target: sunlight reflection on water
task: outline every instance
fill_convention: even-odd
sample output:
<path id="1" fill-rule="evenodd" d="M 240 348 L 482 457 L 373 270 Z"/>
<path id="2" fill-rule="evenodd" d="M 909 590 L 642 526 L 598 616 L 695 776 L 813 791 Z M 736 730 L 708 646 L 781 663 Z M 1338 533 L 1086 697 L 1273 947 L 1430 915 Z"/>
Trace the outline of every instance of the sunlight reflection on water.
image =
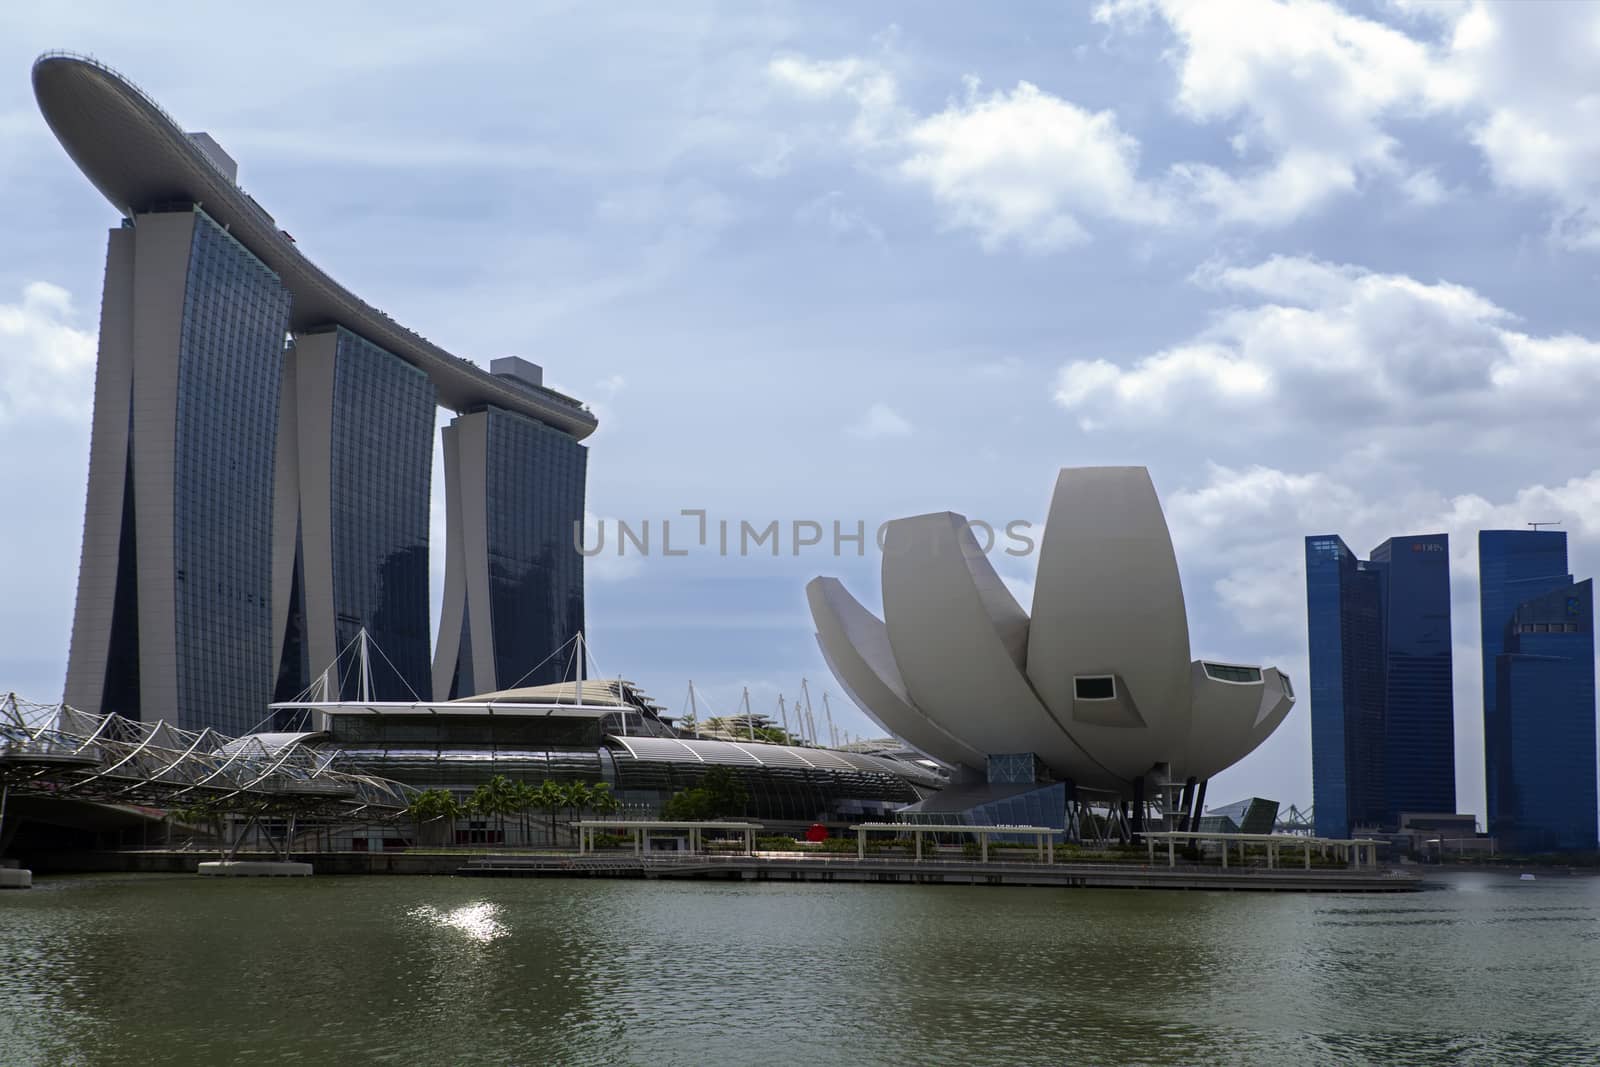
<path id="1" fill-rule="evenodd" d="M 422 905 L 411 909 L 406 913 L 409 918 L 421 920 L 439 927 L 458 931 L 474 941 L 487 943 L 504 936 L 509 932 L 506 926 L 498 920 L 501 910 L 499 905 L 484 900 L 449 909 L 442 909 L 429 905 Z"/>

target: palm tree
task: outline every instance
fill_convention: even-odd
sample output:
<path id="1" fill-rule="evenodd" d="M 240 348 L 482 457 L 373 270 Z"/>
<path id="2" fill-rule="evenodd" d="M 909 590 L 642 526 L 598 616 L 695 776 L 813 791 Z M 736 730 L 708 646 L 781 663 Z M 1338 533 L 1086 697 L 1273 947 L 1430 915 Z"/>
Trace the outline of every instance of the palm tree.
<path id="1" fill-rule="evenodd" d="M 444 789 L 428 789 L 415 794 L 408 805 L 407 812 L 416 822 L 419 844 L 423 835 L 424 824 L 435 822 L 442 819 L 448 820 L 447 827 L 453 827 L 455 821 L 464 813 L 464 809 L 452 793 Z"/>
<path id="2" fill-rule="evenodd" d="M 532 806 L 549 814 L 549 843 L 552 847 L 555 843 L 557 814 L 564 805 L 565 792 L 561 786 L 552 780 L 545 779 L 533 793 Z"/>
<path id="3" fill-rule="evenodd" d="M 529 821 L 529 811 L 537 806 L 537 790 L 526 781 L 519 781 L 514 785 L 513 803 L 516 813 L 520 815 L 522 828 L 523 843 L 526 847 L 531 841 L 531 835 Z"/>
<path id="4" fill-rule="evenodd" d="M 476 788 L 469 801 L 469 806 L 485 817 L 493 816 L 497 819 L 501 842 L 504 843 L 505 815 L 515 811 L 515 786 L 505 775 L 497 774 Z"/>
<path id="5" fill-rule="evenodd" d="M 572 823 L 592 801 L 592 790 L 588 784 L 580 781 L 567 783 L 562 789 L 563 799 L 562 806 L 572 812 L 572 816 L 568 820 L 569 837 L 571 834 Z"/>
<path id="6" fill-rule="evenodd" d="M 601 781 L 593 784 L 590 797 L 589 808 L 599 815 L 603 816 L 615 814 L 622 807 L 622 802 L 612 791 L 609 783 Z"/>

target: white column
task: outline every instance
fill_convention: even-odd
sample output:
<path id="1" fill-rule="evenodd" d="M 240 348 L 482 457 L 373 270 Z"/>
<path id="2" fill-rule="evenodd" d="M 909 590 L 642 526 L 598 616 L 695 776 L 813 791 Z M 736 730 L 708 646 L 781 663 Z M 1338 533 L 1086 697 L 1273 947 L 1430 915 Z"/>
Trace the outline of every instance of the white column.
<path id="1" fill-rule="evenodd" d="M 915 859 L 920 862 L 923 856 L 922 843 L 923 845 L 923 832 L 920 828 L 913 831 L 914 839 L 914 845 Z"/>
<path id="2" fill-rule="evenodd" d="M 981 861 L 986 864 L 988 861 L 988 845 L 989 837 L 986 831 L 979 831 L 981 855 Z"/>
<path id="3" fill-rule="evenodd" d="M 1154 844 L 1153 840 L 1150 836 L 1146 835 L 1147 851 L 1147 865 L 1153 865 L 1154 857 Z"/>
<path id="4" fill-rule="evenodd" d="M 1221 856 L 1222 862 L 1222 868 L 1225 869 L 1228 867 L 1228 846 L 1225 838 L 1222 842 Z"/>
<path id="5" fill-rule="evenodd" d="M 1169 836 L 1167 839 L 1169 867 L 1175 867 L 1175 839 Z"/>
<path id="6" fill-rule="evenodd" d="M 642 828 L 635 827 L 633 832 L 635 851 L 636 855 L 642 855 Z"/>
<path id="7" fill-rule="evenodd" d="M 857 827 L 858 841 L 858 861 L 864 861 L 865 855 L 864 847 L 865 845 L 865 836 L 866 832 L 863 828 Z"/>

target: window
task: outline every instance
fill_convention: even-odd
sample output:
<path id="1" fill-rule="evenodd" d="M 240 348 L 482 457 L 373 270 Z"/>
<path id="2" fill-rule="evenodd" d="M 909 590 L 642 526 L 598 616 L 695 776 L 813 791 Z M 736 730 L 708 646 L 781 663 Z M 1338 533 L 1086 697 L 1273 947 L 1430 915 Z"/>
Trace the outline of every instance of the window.
<path id="1" fill-rule="evenodd" d="M 1238 684 L 1260 683 L 1263 679 L 1260 667 L 1208 663 L 1202 663 L 1207 676 L 1215 680 Z"/>
<path id="2" fill-rule="evenodd" d="M 1295 696 L 1290 677 L 1286 674 L 1279 673 L 1284 693 L 1290 700 L 1294 700 Z"/>
<path id="3" fill-rule="evenodd" d="M 1080 700 L 1108 700 L 1115 699 L 1116 693 L 1114 676 L 1106 675 L 1104 676 L 1079 676 L 1075 678 L 1075 697 Z"/>

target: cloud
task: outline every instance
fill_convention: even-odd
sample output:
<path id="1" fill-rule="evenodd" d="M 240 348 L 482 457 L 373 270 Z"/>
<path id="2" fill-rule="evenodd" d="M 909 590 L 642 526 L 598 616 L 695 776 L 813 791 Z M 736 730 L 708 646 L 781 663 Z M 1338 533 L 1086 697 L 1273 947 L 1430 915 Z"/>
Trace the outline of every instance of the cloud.
<path id="1" fill-rule="evenodd" d="M 913 433 L 913 427 L 910 422 L 888 405 L 882 402 L 878 402 L 871 405 L 861 420 L 850 428 L 848 432 L 855 437 L 866 440 L 907 437 Z"/>
<path id="2" fill-rule="evenodd" d="M 897 78 L 879 63 L 860 57 L 820 61 L 789 57 L 771 62 L 768 75 L 776 84 L 808 100 L 849 99 L 856 108 L 844 141 L 879 165 L 884 174 L 925 190 L 942 210 L 945 227 L 974 232 L 987 251 L 1011 244 L 1041 252 L 1088 240 L 1081 216 L 1157 224 L 1170 221 L 1174 209 L 1161 191 L 1138 178 L 1139 143 L 1121 129 L 1112 111 L 1089 111 L 1022 80 L 1010 91 L 981 92 L 976 78 L 967 78 L 965 96 L 933 114 L 918 116 L 900 103 Z"/>
<path id="3" fill-rule="evenodd" d="M 19 303 L 0 303 L 0 423 L 39 418 L 60 418 L 85 422 L 92 408 L 96 340 L 95 335 L 74 325 L 78 317 L 68 291 L 45 281 L 24 285 Z"/>
<path id="4" fill-rule="evenodd" d="M 1086 240 L 1089 235 L 1078 220 L 1079 214 L 1137 222 L 1162 223 L 1171 218 L 1172 206 L 1137 178 L 1139 142 L 1121 130 L 1114 112 L 1090 112 L 1023 81 L 1011 91 L 980 95 L 974 79 L 965 100 L 914 123 L 903 135 L 907 156 L 897 166 L 902 175 L 925 186 L 945 211 L 950 225 L 975 231 L 987 250 L 1011 242 L 1027 248 L 1049 249 Z"/>
<path id="5" fill-rule="evenodd" d="M 1305 626 L 1304 537 L 1329 533 L 1341 535 L 1360 556 L 1390 536 L 1443 532 L 1450 536 L 1452 575 L 1461 600 L 1454 611 L 1457 642 L 1476 644 L 1477 532 L 1486 529 L 1525 529 L 1528 521 L 1559 522 L 1577 550 L 1600 552 L 1600 468 L 1553 485 L 1535 484 L 1510 491 L 1495 501 L 1475 493 L 1447 495 L 1431 490 L 1347 482 L 1322 472 L 1293 472 L 1262 465 L 1240 468 L 1209 464 L 1202 485 L 1166 494 L 1165 509 L 1181 561 L 1198 564 L 1238 626 L 1258 633 L 1301 629 Z"/>
<path id="6" fill-rule="evenodd" d="M 842 191 L 834 190 L 812 200 L 796 212 L 796 221 L 804 226 L 819 228 L 838 240 L 844 241 L 862 239 L 874 244 L 883 244 L 885 237 L 883 231 L 846 202 Z"/>
<path id="7" fill-rule="evenodd" d="M 1178 170 L 1192 183 L 1194 195 L 1226 220 L 1275 224 L 1301 216 L 1336 195 L 1353 191 L 1365 177 L 1409 177 L 1396 138 L 1383 126 L 1386 119 L 1432 111 L 1461 94 L 1429 45 L 1385 24 L 1316 0 L 1253 0 L 1231 5 L 1185 3 L 1181 0 L 1108 0 L 1095 10 L 1094 19 L 1113 28 L 1142 28 L 1158 14 L 1179 42 L 1169 55 L 1178 75 L 1174 104 L 1179 113 L 1197 123 L 1237 122 L 1232 144 L 1247 161 L 1238 174 L 1212 166 L 1184 165 Z"/>
<path id="8" fill-rule="evenodd" d="M 1222 221 L 1278 224 L 1303 216 L 1334 197 L 1388 181 L 1411 203 L 1429 207 L 1446 193 L 1431 169 L 1408 158 L 1398 130 L 1410 121 L 1437 120 L 1484 155 L 1492 181 L 1502 189 L 1540 196 L 1553 203 L 1552 233 L 1571 247 L 1600 248 L 1600 97 L 1592 73 L 1600 59 L 1600 8 L 1578 4 L 1394 3 L 1405 27 L 1358 15 L 1323 0 L 1249 0 L 1227 5 L 1171 0 L 1106 0 L 1095 9 L 1094 19 L 1120 32 L 1139 33 L 1159 19 L 1177 42 L 1168 54 L 1177 76 L 1173 105 L 1178 114 L 1198 124 L 1228 124 L 1241 167 L 1233 171 L 1210 164 L 1179 163 L 1173 175 Z"/>
<path id="9" fill-rule="evenodd" d="M 1558 412 L 1580 415 L 1600 381 L 1600 342 L 1572 334 L 1537 336 L 1515 329 L 1516 317 L 1470 288 L 1443 281 L 1429 282 L 1304 257 L 1276 256 L 1253 266 L 1206 265 L 1192 279 L 1199 284 L 1255 303 L 1221 310 L 1208 327 L 1189 339 L 1121 366 L 1103 358 L 1071 361 L 1058 371 L 1053 399 L 1088 431 L 1118 424 L 1194 425 L 1169 419 L 1178 412 L 1234 417 L 1237 433 L 1266 432 L 1314 423 L 1340 435 L 1365 435 L 1376 422 L 1398 433 L 1440 426 L 1473 426 L 1501 432 L 1545 420 Z"/>

